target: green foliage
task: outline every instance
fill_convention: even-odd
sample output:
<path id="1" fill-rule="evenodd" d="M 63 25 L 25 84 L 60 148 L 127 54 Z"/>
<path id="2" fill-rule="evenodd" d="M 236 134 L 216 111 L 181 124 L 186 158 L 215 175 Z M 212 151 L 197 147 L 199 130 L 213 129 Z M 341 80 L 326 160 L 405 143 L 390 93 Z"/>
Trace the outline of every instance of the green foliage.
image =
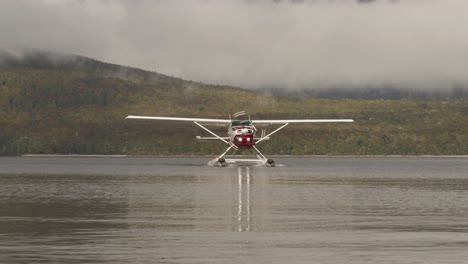
<path id="1" fill-rule="evenodd" d="M 273 136 L 272 140 L 258 145 L 266 154 L 306 155 L 468 155 L 468 99 L 447 100 L 337 100 L 288 98 L 256 93 L 232 87 L 207 85 L 142 71 L 81 58 L 81 66 L 77 67 L 43 63 L 38 60 L 31 64 L 0 67 L 0 155 L 19 155 L 27 153 L 132 154 L 170 155 L 174 154 L 209 155 L 217 154 L 225 148 L 220 142 L 196 142 L 195 135 L 205 135 L 204 131 L 192 124 L 181 124 L 135 120 L 125 120 L 125 115 L 157 115 L 218 118 L 226 118 L 230 109 L 234 111 L 245 110 L 255 118 L 353 118 L 357 122 L 353 124 L 331 124 L 293 125 Z M 217 130 L 223 136 L 225 127 Z M 267 132 L 275 129 L 267 126 Z"/>

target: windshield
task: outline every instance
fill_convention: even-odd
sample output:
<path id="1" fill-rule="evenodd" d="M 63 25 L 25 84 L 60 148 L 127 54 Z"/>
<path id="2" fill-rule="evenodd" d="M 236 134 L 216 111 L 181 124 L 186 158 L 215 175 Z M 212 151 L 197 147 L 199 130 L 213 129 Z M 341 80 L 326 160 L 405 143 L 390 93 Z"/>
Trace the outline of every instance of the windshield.
<path id="1" fill-rule="evenodd" d="M 250 126 L 252 125 L 252 121 L 248 120 L 233 120 L 231 123 L 231 127 L 238 126 L 246 126 L 246 125 Z"/>

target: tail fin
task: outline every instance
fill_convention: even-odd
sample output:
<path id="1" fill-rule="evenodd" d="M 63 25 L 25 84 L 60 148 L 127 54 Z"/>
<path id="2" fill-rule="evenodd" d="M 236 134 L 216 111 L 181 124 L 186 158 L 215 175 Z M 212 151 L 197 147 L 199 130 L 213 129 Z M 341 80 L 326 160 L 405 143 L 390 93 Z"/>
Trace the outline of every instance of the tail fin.
<path id="1" fill-rule="evenodd" d="M 234 117 L 238 117 L 244 115 L 246 115 L 246 112 L 245 111 L 241 111 L 236 113 L 235 112 Z"/>

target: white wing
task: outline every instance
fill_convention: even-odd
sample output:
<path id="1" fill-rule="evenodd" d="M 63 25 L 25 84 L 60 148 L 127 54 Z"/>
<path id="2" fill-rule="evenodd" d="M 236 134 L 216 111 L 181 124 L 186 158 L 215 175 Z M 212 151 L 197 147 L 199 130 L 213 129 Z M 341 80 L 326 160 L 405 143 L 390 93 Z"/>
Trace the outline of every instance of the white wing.
<path id="1" fill-rule="evenodd" d="M 151 120 L 174 121 L 197 122 L 204 124 L 221 125 L 227 125 L 231 123 L 231 120 L 227 119 L 218 119 L 196 118 L 169 117 L 145 116 L 135 116 L 131 115 L 126 117 L 126 119 L 140 119 Z M 287 119 L 283 120 L 252 120 L 252 125 L 271 125 L 276 124 L 297 123 L 335 123 L 350 122 L 354 122 L 354 119 Z"/>
<path id="2" fill-rule="evenodd" d="M 135 116 L 131 115 L 126 117 L 126 119 L 138 119 L 153 120 L 174 121 L 196 122 L 198 122 L 202 124 L 221 125 L 227 125 L 231 123 L 231 120 L 227 119 L 216 119 L 196 118 L 191 118 L 171 117 L 166 117 L 146 116 Z"/>
<path id="3" fill-rule="evenodd" d="M 354 122 L 354 120 L 352 119 L 292 119 L 290 120 L 252 120 L 253 125 L 270 125 L 274 124 L 301 123 L 335 123 L 350 122 Z"/>

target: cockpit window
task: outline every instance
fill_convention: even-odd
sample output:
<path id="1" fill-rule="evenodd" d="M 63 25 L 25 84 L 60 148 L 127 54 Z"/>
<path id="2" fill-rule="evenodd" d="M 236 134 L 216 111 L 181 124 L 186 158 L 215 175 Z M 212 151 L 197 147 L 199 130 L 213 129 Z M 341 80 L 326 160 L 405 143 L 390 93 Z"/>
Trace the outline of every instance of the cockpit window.
<path id="1" fill-rule="evenodd" d="M 244 126 L 248 125 L 250 126 L 252 125 L 252 121 L 250 120 L 234 120 L 231 122 L 231 126 Z"/>

